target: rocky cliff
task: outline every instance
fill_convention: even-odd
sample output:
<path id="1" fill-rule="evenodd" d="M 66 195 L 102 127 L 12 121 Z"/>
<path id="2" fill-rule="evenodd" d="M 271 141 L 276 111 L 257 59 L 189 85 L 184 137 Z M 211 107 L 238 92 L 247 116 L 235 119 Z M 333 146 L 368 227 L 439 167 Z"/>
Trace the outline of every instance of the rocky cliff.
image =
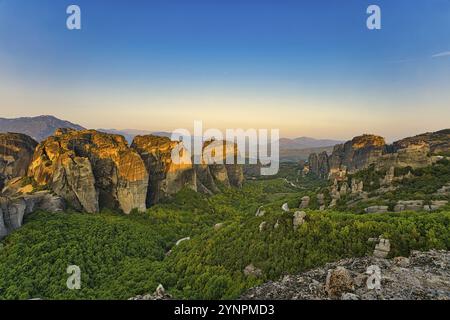
<path id="1" fill-rule="evenodd" d="M 175 142 L 166 137 L 149 135 L 136 137 L 130 148 L 123 136 L 88 130 L 77 131 L 69 128 L 55 130 L 54 135 L 38 143 L 26 135 L 9 133 L 0 135 L 0 182 L 3 207 L 1 224 L 3 235 L 20 225 L 24 215 L 34 208 L 45 207 L 43 203 L 48 200 L 54 204 L 53 196 L 77 210 L 94 213 L 103 208 L 118 209 L 128 214 L 133 209 L 142 210 L 186 188 L 210 194 L 220 191 L 219 185 L 241 187 L 243 182 L 243 166 L 226 162 L 228 157 L 235 161 L 238 155 L 237 146 L 219 141 L 210 141 L 204 144 L 202 164 L 193 165 L 190 153 L 181 142 Z M 39 196 L 39 205 L 22 205 L 30 199 L 35 199 L 36 190 L 48 190 L 47 196 Z M 177 155 L 180 161 L 173 161 L 172 154 Z"/>
<path id="2" fill-rule="evenodd" d="M 384 138 L 374 135 L 364 135 L 353 138 L 352 140 L 335 146 L 331 155 L 322 154 L 318 156 L 314 154 L 310 155 L 309 166 L 309 171 L 320 177 L 335 179 L 345 179 L 346 174 L 351 174 L 363 169 L 365 169 L 372 165 L 379 169 L 388 169 L 392 167 L 406 167 L 417 168 L 431 165 L 437 156 L 441 154 L 448 154 L 450 151 L 450 129 L 447 129 L 433 133 L 427 133 L 395 142 L 391 145 L 386 144 Z"/>
<path id="3" fill-rule="evenodd" d="M 171 141 L 168 137 L 164 137 L 149 135 L 135 137 L 131 146 L 142 158 L 149 174 L 147 197 L 147 206 L 157 203 L 162 199 L 170 196 L 178 192 L 184 188 L 189 188 L 197 191 L 196 178 L 196 173 L 191 158 L 190 152 L 185 148 L 181 142 Z M 172 161 L 172 155 L 173 151 L 179 157 L 179 161 Z"/>
<path id="4" fill-rule="evenodd" d="M 308 157 L 309 169 L 310 171 L 319 177 L 325 179 L 327 178 L 330 170 L 329 165 L 329 158 L 327 152 L 323 152 L 318 155 L 315 153 L 310 154 L 309 159 Z"/>
<path id="5" fill-rule="evenodd" d="M 243 166 L 236 163 L 239 156 L 239 152 L 236 144 L 231 143 L 227 143 L 224 141 L 208 141 L 204 143 L 203 150 L 202 163 L 195 165 L 197 176 L 197 187 L 199 191 L 207 193 L 215 193 L 220 190 L 217 184 L 218 183 L 226 187 L 234 186 L 235 187 L 241 187 L 244 181 Z"/>
<path id="6" fill-rule="evenodd" d="M 6 183 L 13 178 L 25 176 L 29 165 L 32 159 L 34 151 L 38 143 L 28 136 L 23 134 L 15 133 L 5 133 L 0 135 L 0 192 Z"/>
<path id="7" fill-rule="evenodd" d="M 143 161 L 138 153 L 129 148 L 123 136 L 102 133 L 92 130 L 77 131 L 70 129 L 58 129 L 56 133 L 39 144 L 34 155 L 33 160 L 29 168 L 29 175 L 38 185 L 47 187 L 65 199 L 77 209 L 93 213 L 104 207 L 123 210 L 127 214 L 133 209 L 145 210 L 145 204 L 148 182 L 148 175 Z"/>
<path id="8" fill-rule="evenodd" d="M 420 145 L 424 144 L 428 145 L 430 149 L 430 153 L 434 155 L 444 154 L 448 154 L 450 150 L 450 129 L 445 129 L 432 133 L 426 133 L 411 137 L 400 140 L 394 143 L 394 147 L 397 149 L 404 149 L 412 145 Z"/>
<path id="9" fill-rule="evenodd" d="M 93 130 L 76 130 L 65 128 L 56 130 L 54 134 L 38 144 L 26 135 L 18 134 L 5 134 L 0 136 L 0 142 L 3 147 L 0 151 L 1 186 L 8 182 L 2 195 L 12 197 L 29 193 L 36 189 L 49 189 L 62 198 L 75 209 L 92 213 L 98 212 L 103 207 L 121 210 L 127 214 L 134 208 L 142 210 L 186 188 L 210 194 L 220 191 L 218 185 L 241 187 L 244 179 L 242 165 L 227 164 L 227 158 L 236 161 L 238 154 L 237 145 L 227 144 L 222 141 L 209 141 L 204 144 L 202 162 L 198 165 L 193 165 L 191 155 L 181 142 L 172 141 L 166 137 L 149 135 L 145 136 L 137 136 L 129 148 L 123 136 L 104 133 Z M 177 155 L 180 161 L 172 161 L 172 154 Z"/>
<path id="10" fill-rule="evenodd" d="M 341 170 L 345 170 L 350 173 L 366 168 L 373 163 L 375 163 L 382 154 L 386 152 L 386 144 L 384 138 L 373 135 L 361 135 L 363 136 L 356 137 L 346 143 L 335 146 L 333 152 L 329 158 L 329 165 L 330 169 L 329 173 L 332 175 L 338 174 Z"/>
<path id="11" fill-rule="evenodd" d="M 240 298 L 245 300 L 252 299 L 313 300 L 397 300 L 450 300 L 450 253 L 446 251 L 431 251 L 426 252 L 412 251 L 410 258 L 398 257 L 391 259 L 380 258 L 375 256 L 369 257 L 344 259 L 297 275 L 288 275 L 278 281 L 271 281 L 250 290 Z"/>
<path id="12" fill-rule="evenodd" d="M 57 212 L 65 210 L 65 204 L 62 198 L 54 195 L 47 191 L 42 191 L 27 195 L 22 195 L 14 198 L 4 197 L 0 197 L 0 239 L 22 226 L 23 220 L 26 215 L 34 211 L 39 209 L 51 212 Z"/>

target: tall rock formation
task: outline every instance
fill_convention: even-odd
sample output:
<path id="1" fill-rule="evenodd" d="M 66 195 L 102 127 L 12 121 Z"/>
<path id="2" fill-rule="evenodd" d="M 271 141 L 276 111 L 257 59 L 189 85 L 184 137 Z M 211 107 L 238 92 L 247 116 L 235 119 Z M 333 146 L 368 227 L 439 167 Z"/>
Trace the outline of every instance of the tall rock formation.
<path id="1" fill-rule="evenodd" d="M 349 174 L 368 167 L 373 163 L 375 163 L 380 156 L 385 152 L 386 146 L 384 138 L 373 135 L 363 135 L 354 138 L 346 143 L 335 146 L 332 154 L 329 159 L 330 169 L 330 176 L 336 176 L 341 170 L 345 170 Z"/>
<path id="2" fill-rule="evenodd" d="M 33 156 L 34 151 L 37 145 L 37 142 L 28 136 L 23 134 L 15 133 L 0 133 L 0 192 L 8 181 L 14 178 L 19 177 L 26 176 L 27 170 Z"/>
<path id="3" fill-rule="evenodd" d="M 308 162 L 309 173 L 311 173 L 317 176 L 319 176 L 319 168 L 318 157 L 316 153 L 312 153 L 309 155 Z"/>
<path id="4" fill-rule="evenodd" d="M 329 161 L 328 155 L 327 152 L 323 152 L 318 155 L 319 172 L 319 176 L 325 178 L 327 178 L 330 170 Z"/>
<path id="5" fill-rule="evenodd" d="M 446 155 L 450 153 L 450 128 L 433 133 L 428 133 L 405 139 L 395 142 L 391 145 L 387 145 L 383 137 L 372 135 L 364 135 L 356 137 L 349 141 L 343 144 L 336 145 L 332 153 L 329 157 L 325 154 L 317 155 L 311 154 L 309 160 L 309 167 L 310 171 L 323 178 L 328 176 L 331 179 L 345 180 L 346 174 L 351 174 L 374 165 L 376 169 L 382 169 L 387 170 L 393 167 L 410 167 L 415 168 L 424 167 L 432 164 L 436 155 Z"/>
<path id="6" fill-rule="evenodd" d="M 239 152 L 236 144 L 224 141 L 206 141 L 203 146 L 202 159 L 202 163 L 196 165 L 197 181 L 197 186 L 199 191 L 209 193 L 215 193 L 220 190 L 217 184 L 218 183 L 226 187 L 234 186 L 241 188 L 244 180 L 243 165 L 237 164 L 237 160 L 239 156 Z"/>
<path id="7" fill-rule="evenodd" d="M 324 151 L 318 155 L 316 153 L 312 153 L 309 157 L 309 170 L 317 176 L 324 179 L 327 178 L 330 170 L 329 165 L 329 158 L 327 152 Z"/>
<path id="8" fill-rule="evenodd" d="M 119 209 L 128 214 L 134 209 L 144 210 L 149 206 L 186 188 L 211 194 L 220 191 L 218 185 L 241 187 L 244 179 L 242 165 L 236 164 L 238 154 L 237 145 L 213 141 L 206 142 L 203 149 L 203 162 L 199 165 L 193 165 L 190 153 L 181 142 L 172 141 L 166 137 L 148 135 L 136 137 L 130 148 L 123 136 L 98 132 L 94 130 L 84 130 L 78 131 L 68 128 L 58 129 L 57 131 L 39 144 L 31 138 L 22 134 L 0 134 L 0 182 L 3 190 L 0 194 L 0 239 L 21 226 L 24 217 L 35 210 L 40 209 L 51 212 L 64 211 L 67 205 L 81 211 L 96 213 L 102 208 Z M 227 157 L 232 159 L 233 163 L 227 164 Z M 179 157 L 177 162 L 172 155 Z M 39 189 L 46 191 L 35 191 Z"/>
<path id="9" fill-rule="evenodd" d="M 412 137 L 410 137 L 394 142 L 394 147 L 397 149 L 404 149 L 412 145 L 419 145 L 428 144 L 431 154 L 435 155 L 444 154 L 448 154 L 450 150 L 450 129 L 445 129 L 436 132 L 430 133 L 426 133 L 422 134 Z"/>
<path id="10" fill-rule="evenodd" d="M 77 209 L 93 213 L 104 207 L 121 210 L 128 214 L 132 209 L 146 210 L 145 202 L 147 193 L 148 175 L 144 163 L 139 155 L 128 147 L 127 143 L 122 136 L 102 133 L 92 130 L 77 131 L 70 129 L 58 129 L 55 134 L 39 144 L 29 169 L 29 176 L 33 178 L 38 185 L 46 186 L 65 199 Z"/>
<path id="11" fill-rule="evenodd" d="M 395 142 L 392 147 L 392 152 L 386 153 L 377 161 L 376 166 L 379 169 L 388 169 L 391 167 L 410 167 L 415 168 L 424 167 L 432 164 L 434 159 L 430 156 L 431 152 L 430 145 L 426 142 L 413 141 L 407 142 L 406 141 L 401 143 Z"/>
<path id="12" fill-rule="evenodd" d="M 182 142 L 172 141 L 167 137 L 148 135 L 135 137 L 131 146 L 142 158 L 149 174 L 147 197 L 147 206 L 153 205 L 162 199 L 170 196 L 178 192 L 185 187 L 197 191 L 196 178 L 196 173 L 191 159 L 190 152 L 183 146 Z M 176 154 L 178 160 L 173 162 L 172 153 Z"/>

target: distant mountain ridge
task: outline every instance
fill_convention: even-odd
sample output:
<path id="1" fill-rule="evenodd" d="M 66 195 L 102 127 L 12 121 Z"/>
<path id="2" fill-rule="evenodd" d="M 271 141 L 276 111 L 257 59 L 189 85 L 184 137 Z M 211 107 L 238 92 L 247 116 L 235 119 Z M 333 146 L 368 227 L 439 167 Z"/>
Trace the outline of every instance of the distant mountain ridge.
<path id="1" fill-rule="evenodd" d="M 0 118 L 0 132 L 7 132 L 20 133 L 25 134 L 33 138 L 38 141 L 42 141 L 54 133 L 56 129 L 61 128 L 69 128 L 77 130 L 81 130 L 85 129 L 85 128 L 77 124 L 64 120 L 59 119 L 53 116 L 47 115 L 40 116 L 32 117 L 8 118 Z"/>
<path id="2" fill-rule="evenodd" d="M 319 154 L 323 152 L 326 152 L 327 154 L 331 154 L 333 150 L 334 146 L 328 146 L 326 147 L 309 148 L 301 149 L 291 149 L 287 148 L 283 149 L 280 148 L 279 157 L 280 155 L 280 162 L 295 162 L 304 161 L 308 160 L 309 155 L 313 153 L 315 153 Z"/>
<path id="3" fill-rule="evenodd" d="M 280 149 L 307 149 L 316 148 L 331 147 L 335 145 L 345 142 L 340 140 L 326 139 L 317 139 L 309 137 L 300 137 L 292 139 L 286 138 L 281 138 L 279 141 L 280 145 Z"/>
<path id="4" fill-rule="evenodd" d="M 43 116 L 30 117 L 8 118 L 0 118 L 0 132 L 7 132 L 22 133 L 30 136 L 39 142 L 52 135 L 56 129 L 63 128 L 68 128 L 78 130 L 82 130 L 87 129 L 80 125 L 64 120 L 62 120 L 50 115 L 41 115 Z M 291 155 L 295 154 L 295 150 L 313 149 L 320 148 L 328 148 L 344 142 L 344 141 L 329 139 L 317 139 L 309 137 L 300 137 L 295 139 L 283 138 L 279 140 L 280 149 Z M 107 129 L 102 128 L 95 130 L 102 132 L 112 134 L 123 135 L 130 145 L 136 135 L 151 135 L 167 137 L 171 136 L 171 132 L 132 129 L 115 129 L 111 128 Z"/>

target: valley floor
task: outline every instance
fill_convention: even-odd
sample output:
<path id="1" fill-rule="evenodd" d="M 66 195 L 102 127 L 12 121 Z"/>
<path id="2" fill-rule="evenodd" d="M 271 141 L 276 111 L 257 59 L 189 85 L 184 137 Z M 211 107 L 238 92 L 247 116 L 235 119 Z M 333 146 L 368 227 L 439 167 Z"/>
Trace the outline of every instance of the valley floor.
<path id="1" fill-rule="evenodd" d="M 252 288 L 288 274 L 297 274 L 341 259 L 369 256 L 375 247 L 368 239 L 382 236 L 391 240 L 391 256 L 408 256 L 412 250 L 450 250 L 450 213 L 447 209 L 432 213 L 408 212 L 377 214 L 361 214 L 334 211 L 305 210 L 306 215 L 300 224 L 292 219 L 298 209 L 282 210 L 282 205 L 286 203 L 289 208 L 298 208 L 301 198 L 319 187 L 321 182 L 310 180 L 295 180 L 287 174 L 276 178 L 250 181 L 241 189 L 224 189 L 222 193 L 209 197 L 187 190 L 181 192 L 171 200 L 148 209 L 145 213 L 135 212 L 128 216 L 106 211 L 96 215 L 72 212 L 58 213 L 37 212 L 27 217 L 24 226 L 3 239 L 0 246 L 0 299 L 124 299 L 153 292 L 160 283 L 172 297 L 184 299 L 236 299 Z M 78 265 L 81 271 L 81 290 L 69 290 L 66 285 L 69 276 L 66 271 L 69 265 Z M 448 283 L 448 269 L 443 269 L 443 276 Z M 382 283 L 388 289 L 389 275 Z M 323 283 L 323 272 L 317 282 Z M 429 268 L 435 268 L 431 259 Z"/>

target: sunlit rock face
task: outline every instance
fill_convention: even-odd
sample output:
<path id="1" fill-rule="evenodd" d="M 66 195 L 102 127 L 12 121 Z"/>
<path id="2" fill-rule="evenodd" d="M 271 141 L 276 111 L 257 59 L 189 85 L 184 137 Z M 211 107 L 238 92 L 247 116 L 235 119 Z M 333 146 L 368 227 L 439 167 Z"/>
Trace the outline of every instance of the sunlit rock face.
<path id="1" fill-rule="evenodd" d="M 430 152 L 432 155 L 447 154 L 450 152 L 450 129 L 446 129 L 431 133 L 427 133 L 421 134 L 416 136 L 403 139 L 398 141 L 393 144 L 396 149 L 403 149 L 407 148 L 412 145 L 421 145 L 426 144 L 430 147 Z"/>
<path id="2" fill-rule="evenodd" d="M 106 208 L 119 209 L 128 214 L 132 209 L 145 210 L 145 204 L 147 192 L 148 176 L 144 163 L 139 155 L 134 150 L 130 149 L 122 136 L 103 133 L 92 130 L 77 131 L 70 129 L 58 129 L 54 135 L 41 142 L 37 148 L 30 166 L 28 175 L 33 178 L 38 185 L 47 187 L 65 199 L 77 209 L 86 211 L 91 213 L 98 212 L 100 208 Z"/>
<path id="3" fill-rule="evenodd" d="M 27 135 L 16 133 L 0 133 L 0 192 L 8 181 L 17 177 L 27 176 L 26 175 L 28 167 L 33 157 L 34 151 L 37 145 L 37 142 Z"/>
<path id="4" fill-rule="evenodd" d="M 329 159 L 330 173 L 331 176 L 335 176 L 342 170 L 346 170 L 347 173 L 352 173 L 365 168 L 376 162 L 379 157 L 386 151 L 386 146 L 384 138 L 373 135 L 363 135 L 354 138 L 346 143 L 335 146 L 332 154 Z"/>
<path id="5" fill-rule="evenodd" d="M 440 155 L 448 155 L 450 152 L 450 128 L 433 133 L 427 133 L 400 140 L 390 145 L 386 144 L 384 138 L 373 135 L 364 135 L 357 137 L 343 144 L 336 145 L 331 155 L 327 156 L 323 154 L 319 157 L 314 154 L 310 155 L 308 166 L 310 171 L 323 178 L 327 176 L 332 179 L 345 180 L 346 174 L 351 174 L 374 165 L 376 169 L 389 169 L 392 167 L 407 167 L 418 168 L 430 165 L 438 159 Z M 329 167 L 328 174 L 324 168 Z"/>
<path id="6" fill-rule="evenodd" d="M 223 141 L 208 141 L 203 144 L 202 160 L 201 164 L 196 165 L 197 179 L 197 185 L 199 190 L 208 193 L 215 193 L 220 190 L 217 184 L 218 183 L 226 187 L 242 187 L 244 179 L 243 166 L 238 164 L 239 152 L 236 144 Z"/>
<path id="7" fill-rule="evenodd" d="M 184 146 L 182 142 L 172 141 L 167 137 L 148 135 L 135 137 L 131 146 L 141 157 L 149 174 L 147 197 L 147 207 L 157 203 L 162 199 L 169 197 L 184 188 L 188 188 L 197 191 L 196 174 L 192 161 L 190 152 Z"/>
<path id="8" fill-rule="evenodd" d="M 418 168 L 427 166 L 432 164 L 433 160 L 430 154 L 431 149 L 429 144 L 425 142 L 413 142 L 415 143 L 396 145 L 394 143 L 395 152 L 385 154 L 378 160 L 377 164 L 377 168 L 382 169 L 388 169 L 391 167 L 405 167 Z"/>

